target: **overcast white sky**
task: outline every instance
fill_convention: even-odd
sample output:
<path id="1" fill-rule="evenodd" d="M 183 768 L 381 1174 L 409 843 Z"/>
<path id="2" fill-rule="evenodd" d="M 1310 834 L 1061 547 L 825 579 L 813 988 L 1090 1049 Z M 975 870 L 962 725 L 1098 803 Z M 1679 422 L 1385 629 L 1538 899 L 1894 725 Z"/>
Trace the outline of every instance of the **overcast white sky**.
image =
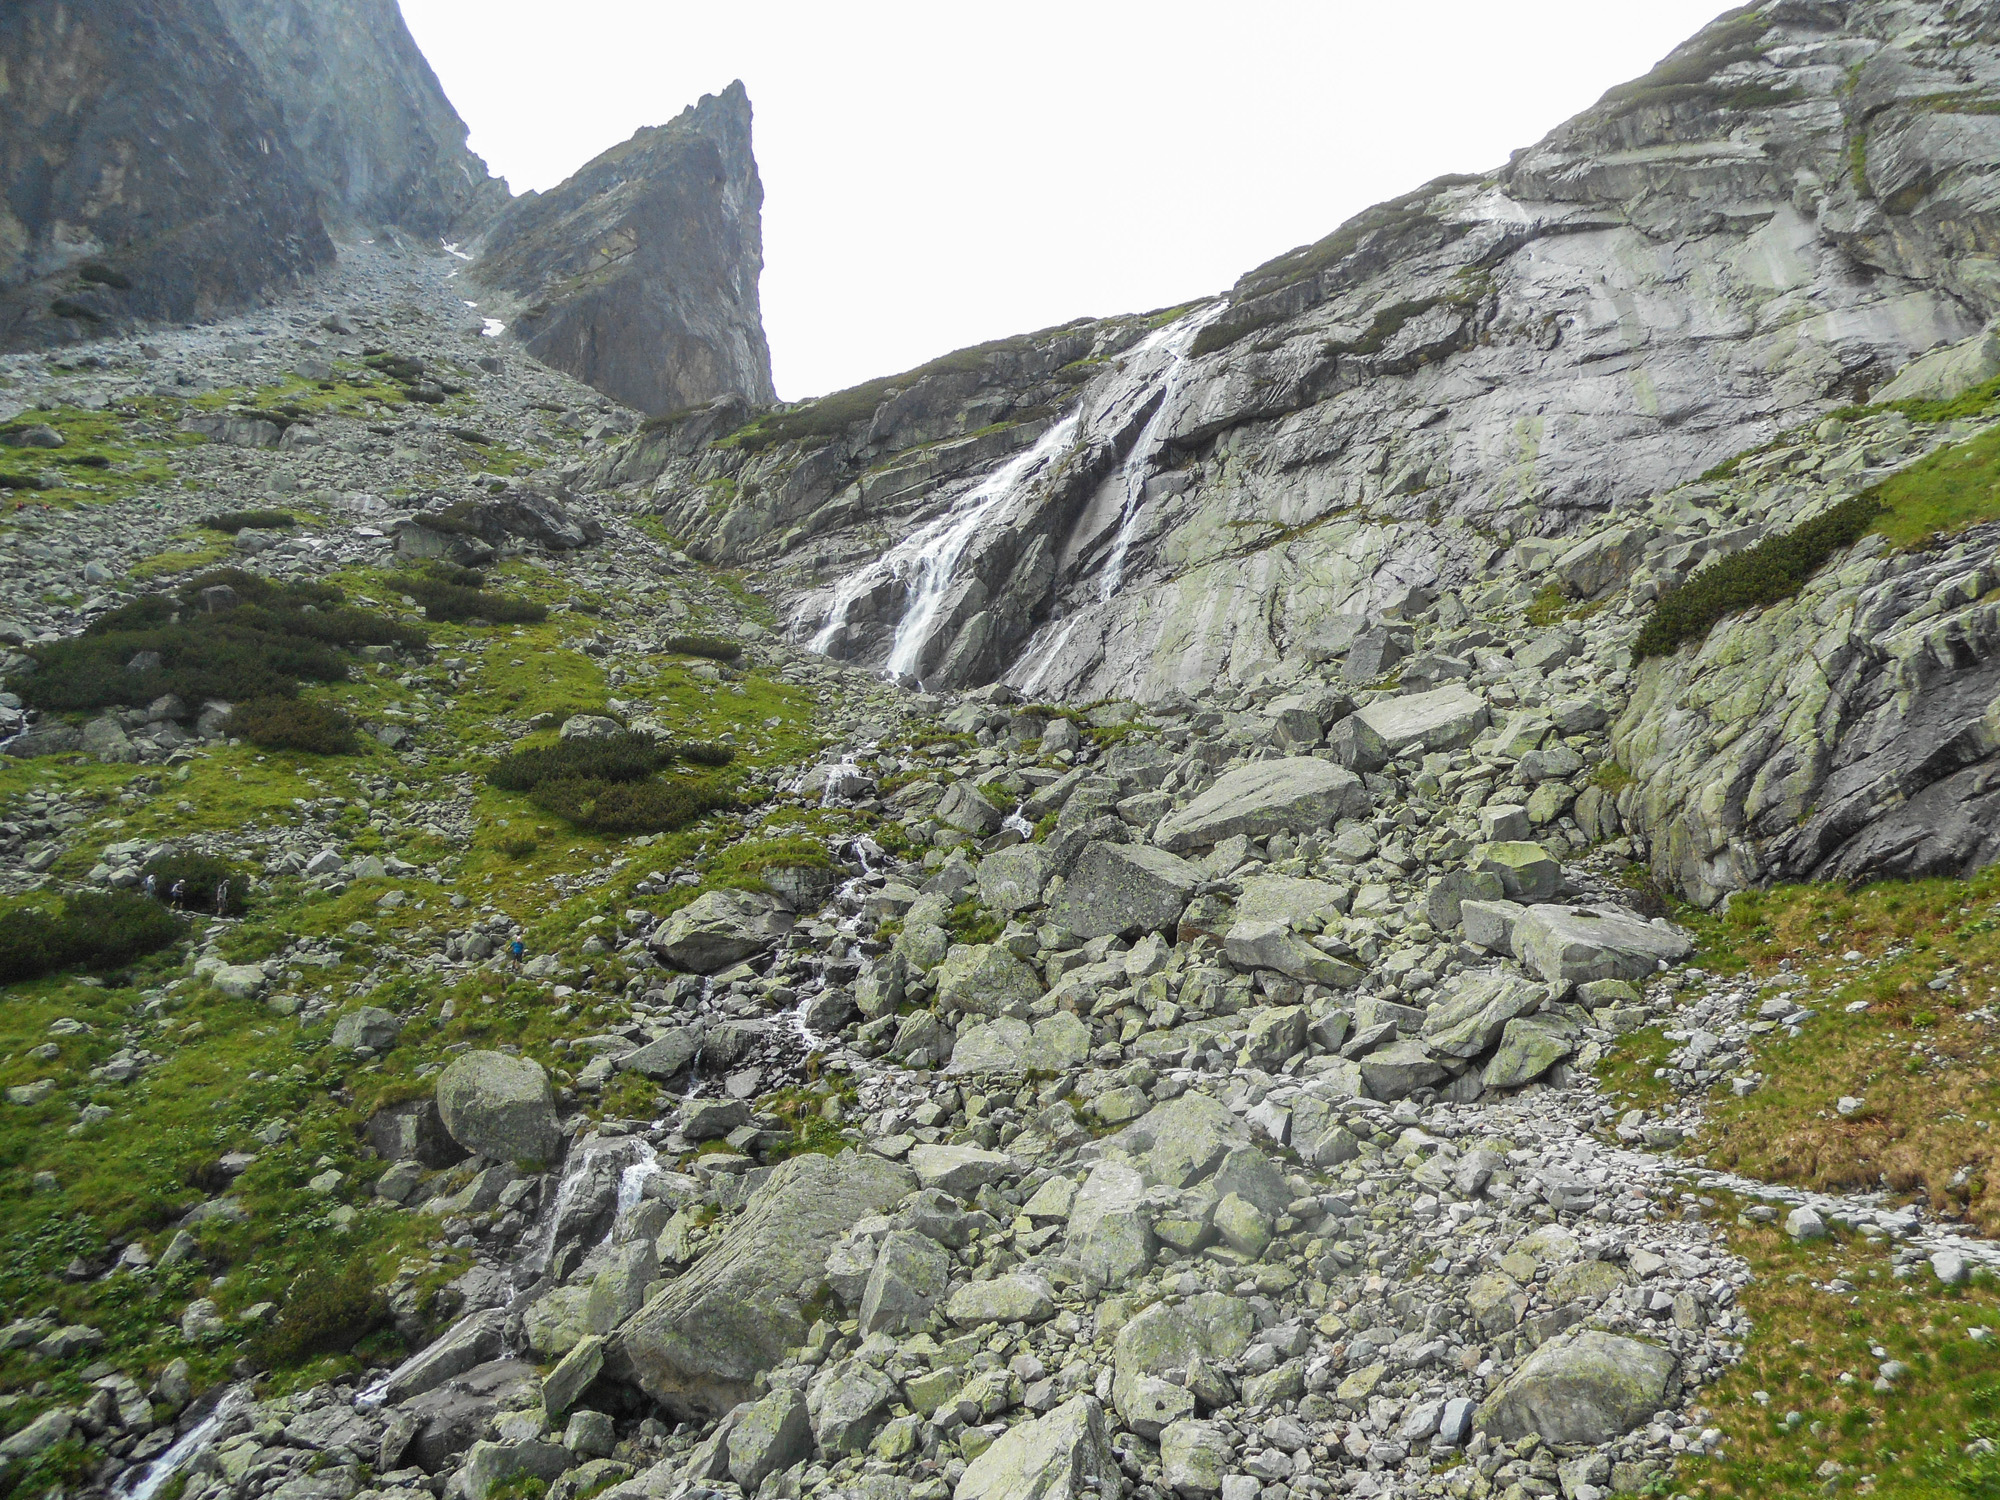
<path id="1" fill-rule="evenodd" d="M 1160 0 L 1007 0 L 1003 3 L 601 0 L 399 0 L 409 25 L 471 131 L 471 144 L 516 191 L 553 186 L 596 154 L 741 76 L 755 107 L 755 147 L 765 188 L 763 310 L 780 396 L 795 400 L 907 368 L 955 347 L 1087 316 L 1146 310 L 1225 288 L 1249 267 L 1328 232 L 1356 211 L 1444 172 L 1486 170 L 1655 61 L 1723 9 L 1727 0 L 1429 0 L 1425 3 L 1265 0 L 1199 5 Z"/>

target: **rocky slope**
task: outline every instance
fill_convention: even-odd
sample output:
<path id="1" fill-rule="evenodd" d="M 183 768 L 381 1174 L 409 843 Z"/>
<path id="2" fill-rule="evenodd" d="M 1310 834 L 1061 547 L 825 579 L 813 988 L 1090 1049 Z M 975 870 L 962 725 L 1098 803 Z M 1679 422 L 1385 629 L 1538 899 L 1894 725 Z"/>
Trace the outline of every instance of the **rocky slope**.
<path id="1" fill-rule="evenodd" d="M 1175 360 L 1153 352 L 1149 369 L 1117 358 L 1116 324 L 1068 336 L 1083 358 L 1073 396 L 1036 389 L 1046 370 L 968 354 L 969 370 L 861 388 L 748 428 L 779 440 L 716 442 L 740 421 L 710 414 L 644 439 L 601 472 L 652 494 L 666 523 L 705 555 L 764 566 L 806 640 L 842 615 L 849 658 L 879 663 L 923 594 L 890 552 L 1041 431 L 1013 411 L 1074 413 L 1080 422 L 1040 479 L 1019 486 L 956 563 L 951 597 L 925 615 L 922 673 L 956 684 L 1033 678 L 1039 692 L 1152 696 L 1222 677 L 1240 684 L 1291 659 L 1347 617 L 1377 618 L 1411 589 L 1463 585 L 1513 542 L 1574 536 L 1614 506 L 1640 503 L 1812 414 L 1865 397 L 1917 353 L 1974 334 L 1996 310 L 1990 253 L 1991 47 L 1983 13 L 1935 3 L 1872 5 L 1769 3 L 1726 18 L 1493 174 L 1436 181 L 1246 275 Z M 859 611 L 835 587 L 867 555 L 886 559 Z M 1021 567 L 1026 543 L 1045 538 L 1051 566 Z"/>
<path id="2" fill-rule="evenodd" d="M 667 414 L 730 396 L 768 403 L 774 395 L 757 292 L 762 266 L 761 211 L 763 192 L 751 147 L 751 110 L 747 92 L 739 81 L 692 106 L 666 125 L 646 129 L 597 158 L 558 188 L 518 199 L 481 235 L 473 277 L 496 295 L 490 308 L 536 358 L 649 415 Z"/>
<path id="3" fill-rule="evenodd" d="M 327 583 L 409 625 L 426 556 L 459 548 L 553 611 L 541 624 L 432 623 L 427 648 L 380 647 L 349 680 L 310 690 L 365 725 L 360 754 L 328 757 L 231 742 L 221 704 L 177 702 L 65 719 L 0 700 L 18 734 L 0 768 L 9 889 L 21 896 L 135 887 L 163 852 L 225 857 L 249 881 L 250 909 L 127 971 L 10 986 L 0 1045 L 14 1155 L 1 1453 L 20 1482 L 201 1500 L 415 1495 L 745 1495 L 1259 1497 L 1628 1493 L 1697 1467 L 1762 1418 L 1703 1404 L 1759 1329 L 1743 1304 L 1758 1288 L 1708 1216 L 1726 1201 L 1809 1242 L 1832 1222 L 1893 1245 L 1913 1295 L 1938 1296 L 1995 1253 L 1914 1206 L 1775 1190 L 1672 1160 L 1711 1085 L 1756 1089 L 1755 1038 L 1815 1032 L 1812 997 L 1685 972 L 1686 936 L 1636 912 L 1617 877 L 1644 811 L 1611 769 L 1611 739 L 1647 710 L 1628 647 L 1646 587 L 1732 539 L 1697 516 L 1759 501 L 1752 474 L 1662 501 L 1685 536 L 1633 563 L 1610 528 L 1566 548 L 1521 548 L 1478 590 L 1439 594 L 1289 675 L 1086 712 L 1022 704 L 1008 688 L 918 696 L 779 638 L 591 475 L 633 419 L 468 328 L 448 258 L 356 246 L 326 283 L 264 317 L 0 369 L 60 445 L 14 451 L 53 475 L 71 442 L 117 455 L 48 489 L 5 524 L 13 644 L 40 650 L 224 557 L 273 582 Z M 613 734 L 620 726 L 735 743 L 747 806 L 663 835 L 597 836 L 481 778 L 511 748 Z M 1060 393 L 1071 362 L 1156 342 L 1137 324 L 1053 333 L 949 372 L 968 402 L 1003 359 Z M 1811 442 L 1821 470 L 1903 464 L 1968 431 L 1875 412 Z M 1663 1109 L 1614 1110 L 1589 1073 L 1649 1022 L 1673 1030 Z M 1639 580 L 1581 618 L 1524 627 L 1523 604 L 1552 576 L 1586 589 L 1593 574 Z M 204 514 L 280 505 L 299 523 L 202 548 L 185 528 Z M 685 654 L 692 631 L 735 638 L 728 665 Z M 0 663 L 12 686 L 35 675 L 20 648 Z M 1806 467 L 1805 439 L 1759 457 Z"/>
<path id="4" fill-rule="evenodd" d="M 230 34 L 274 103 L 298 162 L 319 194 L 322 216 L 337 231 L 392 225 L 424 238 L 468 236 L 508 203 L 510 195 L 466 144 L 467 131 L 405 26 L 394 0 L 220 0 L 218 9 Z"/>

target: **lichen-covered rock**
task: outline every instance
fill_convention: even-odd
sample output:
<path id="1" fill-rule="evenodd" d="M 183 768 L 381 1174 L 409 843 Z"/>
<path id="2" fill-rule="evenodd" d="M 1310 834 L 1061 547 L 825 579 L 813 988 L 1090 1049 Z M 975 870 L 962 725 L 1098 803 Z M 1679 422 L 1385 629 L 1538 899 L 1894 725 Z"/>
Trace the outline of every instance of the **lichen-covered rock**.
<path id="1" fill-rule="evenodd" d="M 551 1162 L 560 1154 L 564 1138 L 556 1120 L 554 1096 L 545 1070 L 531 1059 L 497 1052 L 478 1051 L 460 1054 L 438 1076 L 435 1098 L 444 1126 L 454 1140 L 469 1151 L 503 1162 Z"/>
<path id="2" fill-rule="evenodd" d="M 1080 936 L 1088 938 L 1116 935 L 1136 936 L 1146 932 L 1172 929 L 1203 878 L 1199 869 L 1163 849 L 1150 846 L 1094 842 L 1086 846 L 1069 876 L 1062 894 L 1052 905 L 1049 918 Z"/>
<path id="3" fill-rule="evenodd" d="M 1499 1440 L 1513 1441 L 1535 1432 L 1548 1443 L 1600 1443 L 1627 1433 L 1668 1402 L 1677 1378 L 1677 1361 L 1671 1353 L 1657 1346 L 1595 1330 L 1586 1330 L 1539 1347 L 1478 1409 L 1476 1426 Z"/>
<path id="4" fill-rule="evenodd" d="M 883 1158 L 845 1153 L 837 1158 L 808 1154 L 784 1162 L 755 1194 L 719 1244 L 618 1329 L 610 1362 L 669 1410 L 713 1418 L 752 1395 L 754 1378 L 803 1341 L 809 1325 L 805 1312 L 825 1284 L 827 1253 L 858 1219 L 885 1209 L 915 1185 L 909 1172 Z"/>
<path id="5" fill-rule="evenodd" d="M 1356 815 L 1367 808 L 1368 800 L 1359 777 L 1342 766 L 1314 758 L 1295 757 L 1249 763 L 1228 771 L 1184 807 L 1163 820 L 1154 836 L 1160 847 L 1176 852 L 1204 849 L 1236 835 L 1258 840 L 1276 832 L 1301 833 L 1327 828 L 1339 817 Z"/>
<path id="6" fill-rule="evenodd" d="M 1042 1417 L 1012 1427 L 969 1464 L 953 1491 L 951 1500 L 1086 1500 L 1119 1483 L 1117 1462 L 1105 1424 L 1102 1409 L 1093 1396 L 1078 1395 Z"/>

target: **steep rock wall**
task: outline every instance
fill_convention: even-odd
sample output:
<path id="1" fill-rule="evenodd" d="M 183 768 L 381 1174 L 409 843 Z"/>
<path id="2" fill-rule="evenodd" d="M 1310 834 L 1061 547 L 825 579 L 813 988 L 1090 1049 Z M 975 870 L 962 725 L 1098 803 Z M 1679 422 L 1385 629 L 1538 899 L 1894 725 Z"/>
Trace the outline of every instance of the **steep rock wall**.
<path id="1" fill-rule="evenodd" d="M 214 315 L 330 263 L 334 250 L 317 211 L 314 188 L 256 72 L 238 50 L 212 0 L 28 0 L 0 9 L 0 348 L 21 348 L 90 337 L 139 319 L 194 320 Z"/>
<path id="2" fill-rule="evenodd" d="M 475 230 L 507 204 L 510 195 L 465 144 L 468 132 L 404 23 L 395 0 L 217 0 L 221 16 L 277 108 L 301 169 L 312 179 L 328 223 L 361 227 L 390 224 L 424 236 L 465 235 Z"/>

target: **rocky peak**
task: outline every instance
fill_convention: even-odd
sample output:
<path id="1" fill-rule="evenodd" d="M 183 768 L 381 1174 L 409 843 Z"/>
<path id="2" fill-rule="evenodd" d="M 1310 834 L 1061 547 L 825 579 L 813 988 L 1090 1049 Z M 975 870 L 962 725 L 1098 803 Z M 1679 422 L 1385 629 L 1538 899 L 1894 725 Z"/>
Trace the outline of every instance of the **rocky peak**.
<path id="1" fill-rule="evenodd" d="M 741 81 L 703 99 L 666 125 L 643 129 L 546 194 L 524 194 L 481 236 L 474 276 L 498 297 L 492 309 L 537 358 L 644 412 L 661 415 L 732 395 L 769 403 L 774 397 L 759 304 L 762 186 L 751 150 L 751 103 Z"/>

